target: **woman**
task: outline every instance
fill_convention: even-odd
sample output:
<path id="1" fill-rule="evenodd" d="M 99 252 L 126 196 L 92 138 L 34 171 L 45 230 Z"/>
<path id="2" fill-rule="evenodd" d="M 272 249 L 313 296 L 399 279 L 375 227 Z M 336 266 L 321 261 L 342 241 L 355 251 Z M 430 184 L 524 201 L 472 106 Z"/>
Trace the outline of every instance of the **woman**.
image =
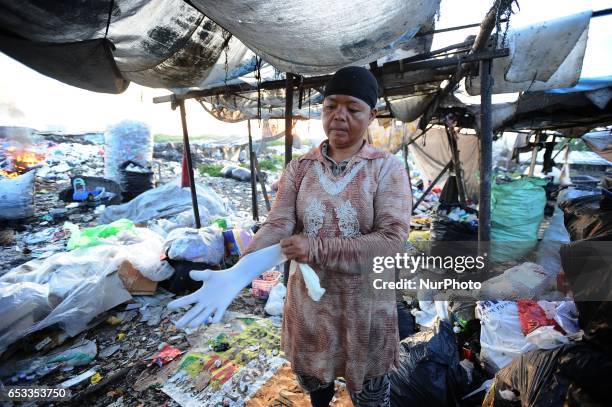
<path id="1" fill-rule="evenodd" d="M 394 271 L 390 270 L 385 274 L 373 274 L 372 269 L 373 257 L 391 255 L 401 251 L 408 235 L 411 198 L 407 176 L 401 162 L 387 153 L 374 148 L 363 139 L 368 127 L 376 115 L 377 81 L 368 70 L 358 67 L 346 67 L 334 74 L 325 88 L 322 121 L 327 138 L 321 145 L 288 165 L 281 179 L 275 203 L 267 219 L 248 247 L 247 255 L 279 243 L 284 255 L 290 260 L 309 264 L 316 272 L 326 292 L 317 303 L 310 298 L 301 273 L 293 272 L 288 281 L 282 331 L 282 348 L 302 386 L 310 395 L 313 407 L 328 406 L 333 396 L 335 378 L 344 377 L 353 402 L 357 406 L 389 406 L 390 388 L 387 373 L 397 360 L 399 350 L 395 292 L 371 289 L 373 278 L 394 279 Z M 219 306 L 214 320 L 226 309 Z M 192 318 L 202 309 L 193 312 L 187 319 Z M 223 282 L 215 282 L 221 290 Z"/>

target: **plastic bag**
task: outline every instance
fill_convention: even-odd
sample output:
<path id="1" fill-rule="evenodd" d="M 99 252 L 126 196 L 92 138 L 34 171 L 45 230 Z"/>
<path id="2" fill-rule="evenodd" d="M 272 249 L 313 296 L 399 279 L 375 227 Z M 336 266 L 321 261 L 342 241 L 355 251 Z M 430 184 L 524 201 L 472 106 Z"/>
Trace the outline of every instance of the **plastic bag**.
<path id="1" fill-rule="evenodd" d="M 522 332 L 527 335 L 538 328 L 551 325 L 552 326 L 556 326 L 556 321 L 553 319 L 548 317 L 538 302 L 531 300 L 519 300 L 517 303 Z"/>
<path id="2" fill-rule="evenodd" d="M 286 287 L 281 283 L 279 283 L 274 286 L 270 292 L 269 296 L 264 309 L 267 314 L 274 316 L 278 316 L 282 315 L 284 306 L 284 301 L 286 294 Z"/>
<path id="3" fill-rule="evenodd" d="M 521 329 L 518 308 L 516 302 L 506 301 L 478 301 L 476 309 L 477 316 L 481 321 L 481 332 L 480 336 L 481 350 L 480 358 L 486 370 L 490 372 L 494 372 L 508 365 L 513 359 L 519 355 L 526 344 L 525 337 Z"/>
<path id="4" fill-rule="evenodd" d="M 127 161 L 134 161 L 145 167 L 150 166 L 152 161 L 154 141 L 147 123 L 130 120 L 125 120 L 108 127 L 105 133 L 105 177 L 121 183 L 120 165 Z"/>
<path id="5" fill-rule="evenodd" d="M 168 235 L 164 243 L 163 250 L 167 253 L 168 257 L 174 260 L 184 260 L 194 262 L 205 263 L 211 265 L 220 264 L 224 257 L 225 251 L 223 235 L 219 229 L 215 227 L 209 227 L 198 229 L 180 228 L 172 230 Z"/>
<path id="6" fill-rule="evenodd" d="M 449 302 L 447 301 L 429 301 L 421 300 L 418 302 L 419 306 L 419 310 L 413 309 L 412 313 L 415 317 L 415 322 L 420 325 L 429 328 L 433 327 L 436 323 L 437 320 L 444 320 L 450 323 Z"/>
<path id="7" fill-rule="evenodd" d="M 543 187 L 547 181 L 530 176 L 504 184 L 493 183 L 491 194 L 491 223 L 492 257 L 493 261 L 500 261 L 519 260 L 537 244 L 537 235 L 540 223 L 543 219 L 546 202 L 546 194 Z"/>
<path id="8" fill-rule="evenodd" d="M 227 253 L 229 255 L 241 256 L 246 250 L 254 235 L 249 231 L 236 228 L 231 229 L 223 231 L 222 233 L 224 240 Z"/>
<path id="9" fill-rule="evenodd" d="M 547 274 L 556 275 L 561 271 L 561 265 L 559 249 L 562 243 L 567 243 L 570 241 L 568 232 L 565 228 L 563 220 L 563 212 L 556 206 L 553 216 L 550 218 L 548 228 L 544 231 L 543 239 L 539 242 L 537 250 L 537 258 L 536 263 L 542 265 L 547 273 Z"/>
<path id="10" fill-rule="evenodd" d="M 73 336 L 84 330 L 92 319 L 101 313 L 130 299 L 130 295 L 116 272 L 123 261 L 128 261 L 147 278 L 157 281 L 169 277 L 173 272 L 172 268 L 166 263 L 159 260 L 164 239 L 147 229 L 135 228 L 134 234 L 115 236 L 117 244 L 107 244 L 57 253 L 43 260 L 33 260 L 11 270 L 0 278 L 0 302 L 2 313 L 0 320 L 0 352 L 4 351 L 8 345 L 31 333 L 57 323 L 66 333 Z"/>
<path id="11" fill-rule="evenodd" d="M 250 170 L 243 168 L 239 167 L 232 170 L 231 177 L 236 180 L 244 182 L 249 181 L 250 181 L 251 177 L 251 173 Z"/>
<path id="12" fill-rule="evenodd" d="M 553 349 L 569 343 L 569 339 L 560 332 L 556 330 L 554 326 L 549 325 L 547 326 L 541 326 L 533 330 L 524 337 L 527 343 L 535 346 L 540 349 Z"/>
<path id="13" fill-rule="evenodd" d="M 75 225 L 69 222 L 65 222 L 64 228 L 70 231 L 71 235 L 67 245 L 68 250 L 73 250 L 79 248 L 84 248 L 98 245 L 106 243 L 105 239 L 114 236 L 123 231 L 133 231 L 134 227 L 134 223 L 127 219 L 121 219 L 119 220 L 107 225 L 102 225 L 81 230 Z"/>
<path id="14" fill-rule="evenodd" d="M 122 194 L 126 202 L 131 200 L 137 196 L 148 190 L 153 189 L 153 173 L 149 168 L 145 167 L 134 161 L 128 160 L 121 164 L 119 172 L 121 181 Z"/>
<path id="15" fill-rule="evenodd" d="M 609 406 L 609 380 L 612 367 L 612 360 L 609 355 L 586 344 L 564 346 L 551 350 L 535 350 L 522 355 L 496 374 L 493 384 L 490 388 L 482 405 L 484 407 L 545 406 L 562 406 L 566 405 L 577 406 L 585 405 L 594 406 Z"/>
<path id="16" fill-rule="evenodd" d="M 421 332 L 406 338 L 400 344 L 399 367 L 391 370 L 389 376 L 391 387 L 391 406 L 443 406 L 458 405 L 461 398 L 466 392 L 468 379 L 466 371 L 460 366 L 455 337 L 450 324 L 444 321 L 438 321 L 432 331 Z"/>
<path id="17" fill-rule="evenodd" d="M 173 216 L 192 209 L 191 193 L 189 188 L 182 188 L 170 182 L 169 184 L 150 190 L 138 196 L 128 203 L 121 205 L 107 207 L 100 218 L 100 222 L 109 223 L 124 218 L 132 220 L 135 224 L 142 224 L 150 220 Z M 222 200 L 211 187 L 203 185 L 197 185 L 196 189 L 200 216 L 204 225 L 209 224 L 211 219 L 228 215 Z"/>
<path id="18" fill-rule="evenodd" d="M 554 279 L 546 273 L 543 267 L 534 263 L 526 262 L 508 269 L 504 273 L 483 282 L 480 292 L 482 298 L 493 299 L 499 299 L 501 298 L 509 300 L 530 299 L 535 299 L 543 293 L 551 289 Z"/>
<path id="19" fill-rule="evenodd" d="M 564 211 L 564 222 L 572 241 L 580 240 L 603 236 L 609 234 L 612 229 L 612 210 L 603 210 L 600 208 L 601 194 L 596 195 L 590 195 L 560 202 L 559 206 Z"/>
<path id="20" fill-rule="evenodd" d="M 9 179 L 0 179 L 0 219 L 8 220 L 28 218 L 34 214 L 34 189 L 35 169 L 15 178 Z"/>

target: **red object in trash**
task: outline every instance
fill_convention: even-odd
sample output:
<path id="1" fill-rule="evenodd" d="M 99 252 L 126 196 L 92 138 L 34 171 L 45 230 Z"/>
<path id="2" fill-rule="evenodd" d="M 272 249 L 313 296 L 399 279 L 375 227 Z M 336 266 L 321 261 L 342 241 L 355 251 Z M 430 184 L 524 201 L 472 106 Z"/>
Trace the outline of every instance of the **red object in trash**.
<path id="1" fill-rule="evenodd" d="M 166 345 L 156 354 L 152 358 L 154 363 L 159 365 L 160 367 L 170 362 L 183 352 L 177 348 L 173 347 L 169 345 Z"/>
<path id="2" fill-rule="evenodd" d="M 262 300 L 266 300 L 269 296 L 271 290 L 279 281 L 268 281 L 261 279 L 256 279 L 252 281 L 252 292 L 254 297 Z"/>
<path id="3" fill-rule="evenodd" d="M 547 318 L 544 310 L 540 307 L 536 301 L 530 300 L 519 300 L 517 303 L 520 323 L 523 334 L 527 335 L 536 329 L 542 326 L 551 326 L 560 331 L 562 331 L 555 320 Z"/>

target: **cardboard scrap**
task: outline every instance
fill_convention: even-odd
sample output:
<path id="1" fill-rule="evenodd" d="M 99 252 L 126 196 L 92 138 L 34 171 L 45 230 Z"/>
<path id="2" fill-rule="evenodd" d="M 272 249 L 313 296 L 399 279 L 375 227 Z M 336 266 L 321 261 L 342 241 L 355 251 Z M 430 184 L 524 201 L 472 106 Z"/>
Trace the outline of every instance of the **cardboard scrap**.
<path id="1" fill-rule="evenodd" d="M 151 280 L 141 274 L 129 261 L 125 260 L 119 265 L 118 273 L 123 283 L 126 290 L 133 295 L 154 295 L 157 287 L 157 282 Z"/>

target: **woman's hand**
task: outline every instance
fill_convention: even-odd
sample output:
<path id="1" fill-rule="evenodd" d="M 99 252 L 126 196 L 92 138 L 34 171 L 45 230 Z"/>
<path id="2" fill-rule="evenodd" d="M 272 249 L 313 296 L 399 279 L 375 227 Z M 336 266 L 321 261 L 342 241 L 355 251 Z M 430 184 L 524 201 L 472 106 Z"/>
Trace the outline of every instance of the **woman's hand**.
<path id="1" fill-rule="evenodd" d="M 294 235 L 290 237 L 282 240 L 281 239 L 280 243 L 283 255 L 285 255 L 288 260 L 295 260 L 301 263 L 307 263 L 309 255 L 309 241 L 305 236 L 301 235 Z"/>

